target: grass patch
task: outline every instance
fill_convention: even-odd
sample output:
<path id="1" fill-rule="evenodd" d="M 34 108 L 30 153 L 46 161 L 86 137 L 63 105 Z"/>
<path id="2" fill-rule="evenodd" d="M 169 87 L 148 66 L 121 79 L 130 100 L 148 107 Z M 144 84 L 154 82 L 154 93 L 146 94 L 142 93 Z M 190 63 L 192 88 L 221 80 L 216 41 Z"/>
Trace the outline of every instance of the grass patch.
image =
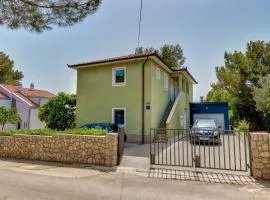
<path id="1" fill-rule="evenodd" d="M 105 129 L 91 129 L 83 128 L 80 128 L 76 129 L 69 129 L 62 131 L 61 131 L 57 133 L 65 134 L 80 135 L 96 135 L 98 136 L 105 135 L 109 132 Z"/>
<path id="2" fill-rule="evenodd" d="M 103 129 L 86 129 L 80 128 L 82 129 L 77 128 L 79 129 L 68 129 L 63 131 L 59 131 L 50 129 L 45 129 L 27 130 L 8 130 L 0 131 L 0 136 L 11 136 L 19 134 L 24 135 L 36 135 L 51 136 L 59 134 L 63 134 L 78 135 L 93 135 L 100 136 L 105 135 L 109 132 L 107 130 Z"/>

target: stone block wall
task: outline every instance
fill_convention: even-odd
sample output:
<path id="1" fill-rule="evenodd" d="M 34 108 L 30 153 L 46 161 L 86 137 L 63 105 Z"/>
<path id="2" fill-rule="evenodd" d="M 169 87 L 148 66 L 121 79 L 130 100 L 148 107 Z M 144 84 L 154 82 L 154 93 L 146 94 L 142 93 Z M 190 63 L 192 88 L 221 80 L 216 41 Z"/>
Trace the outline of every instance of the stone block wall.
<path id="1" fill-rule="evenodd" d="M 69 163 L 75 163 L 88 164 L 108 166 L 116 166 L 118 159 L 118 133 L 110 133 L 105 136 L 75 135 L 68 135 L 40 136 L 21 135 L 7 136 L 0 136 L 0 157 L 4 157 L 13 158 L 34 160 L 51 161 Z"/>
<path id="2" fill-rule="evenodd" d="M 269 133 L 259 132 L 254 132 L 256 133 L 251 133 L 251 147 L 252 167 L 252 174 L 254 178 L 261 179 L 270 179 L 270 135 Z"/>

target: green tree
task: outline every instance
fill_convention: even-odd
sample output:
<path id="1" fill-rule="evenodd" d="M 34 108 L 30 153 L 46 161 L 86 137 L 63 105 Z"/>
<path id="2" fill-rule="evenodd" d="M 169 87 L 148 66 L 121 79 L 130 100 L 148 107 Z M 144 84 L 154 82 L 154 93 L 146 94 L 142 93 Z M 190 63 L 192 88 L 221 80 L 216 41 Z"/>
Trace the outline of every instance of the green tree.
<path id="1" fill-rule="evenodd" d="M 81 21 L 91 14 L 95 13 L 101 3 L 101 0 L 0 0 L 0 25 L 5 25 L 10 28 L 13 29 L 23 28 L 28 30 L 37 32 L 41 32 L 45 30 L 52 29 L 53 26 L 57 26 L 61 27 L 70 26 Z"/>
<path id="2" fill-rule="evenodd" d="M 13 84 L 18 84 L 23 77 L 23 76 L 22 72 L 13 69 L 14 67 L 14 61 L 10 60 L 9 56 L 2 52 L 0 52 L 0 83 Z"/>
<path id="3" fill-rule="evenodd" d="M 21 120 L 17 112 L 17 110 L 13 109 L 9 109 L 2 106 L 0 108 L 0 124 L 2 124 L 2 128 L 1 129 L 3 130 L 5 125 L 8 123 L 14 124 L 20 122 Z"/>
<path id="4" fill-rule="evenodd" d="M 263 116 L 261 112 L 256 110 L 256 103 L 252 92 L 254 87 L 259 86 L 259 78 L 265 76 L 270 73 L 270 43 L 262 41 L 252 41 L 247 44 L 246 52 L 235 51 L 231 53 L 225 51 L 224 59 L 225 61 L 223 66 L 216 67 L 216 75 L 218 80 L 217 83 L 212 84 L 212 90 L 208 94 L 208 100 L 214 100 L 218 94 L 222 100 L 223 99 L 228 101 L 235 114 L 234 119 L 246 119 L 250 125 L 251 130 L 260 130 L 264 128 L 262 122 Z"/>
<path id="5" fill-rule="evenodd" d="M 40 107 L 39 112 L 39 117 L 41 121 L 45 122 L 47 127 L 53 129 L 59 130 L 63 130 L 76 127 L 75 126 L 75 115 L 76 103 L 76 99 L 75 95 L 66 94 L 62 92 L 48 101 L 48 102 Z"/>
<path id="6" fill-rule="evenodd" d="M 156 52 L 167 65 L 173 68 L 179 69 L 185 63 L 185 59 L 182 47 L 178 44 L 174 45 L 164 44 L 160 49 L 156 49 L 152 47 L 149 48 L 139 47 L 135 49 L 135 54 L 150 53 Z"/>
<path id="7" fill-rule="evenodd" d="M 264 122 L 269 132 L 270 130 L 270 75 L 263 77 L 259 80 L 259 85 L 261 86 L 255 87 L 253 92 L 257 110 L 262 112 L 264 115 Z"/>

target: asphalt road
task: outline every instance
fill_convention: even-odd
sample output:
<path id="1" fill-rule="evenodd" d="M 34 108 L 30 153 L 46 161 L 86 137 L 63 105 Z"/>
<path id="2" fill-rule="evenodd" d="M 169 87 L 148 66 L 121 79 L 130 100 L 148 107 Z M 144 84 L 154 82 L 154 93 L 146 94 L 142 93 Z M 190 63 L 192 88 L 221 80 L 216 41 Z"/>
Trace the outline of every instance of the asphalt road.
<path id="1" fill-rule="evenodd" d="M 11 200 L 15 199 L 24 200 L 24 199 L 31 200 L 53 200 L 57 199 L 72 200 L 85 200 L 97 200 L 101 199 L 112 200 L 128 199 L 129 200 L 137 199 L 158 200 L 164 199 L 168 200 L 173 199 L 204 200 L 228 199 L 249 200 L 264 200 L 269 199 L 270 190 L 263 185 L 258 186 L 209 183 L 194 181 L 185 181 L 157 178 L 151 178 L 133 173 L 121 171 L 102 172 L 91 169 L 87 169 L 69 168 L 45 165 L 30 164 L 26 163 L 6 162 L 0 161 L 0 200 Z"/>

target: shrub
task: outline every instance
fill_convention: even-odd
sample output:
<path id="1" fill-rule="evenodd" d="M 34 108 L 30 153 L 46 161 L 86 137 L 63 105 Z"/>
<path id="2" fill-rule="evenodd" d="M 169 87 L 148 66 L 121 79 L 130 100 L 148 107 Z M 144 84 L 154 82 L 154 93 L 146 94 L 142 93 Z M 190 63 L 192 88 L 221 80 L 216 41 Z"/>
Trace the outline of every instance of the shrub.
<path id="1" fill-rule="evenodd" d="M 46 123 L 46 127 L 51 129 L 60 130 L 71 129 L 75 127 L 75 115 L 76 103 L 76 99 L 75 95 L 71 95 L 63 93 L 59 93 L 58 95 L 50 99 L 46 104 L 42 105 L 39 109 L 39 116 L 40 120 Z"/>
<path id="2" fill-rule="evenodd" d="M 244 120 L 239 121 L 236 128 L 237 131 L 241 131 L 248 132 L 250 128 L 250 124 L 244 119 Z"/>
<path id="3" fill-rule="evenodd" d="M 22 130 L 10 130 L 0 131 L 0 136 L 11 136 L 20 134 L 25 135 L 39 135 L 50 136 L 59 134 L 63 134 L 80 135 L 99 135 L 97 136 L 105 135 L 109 132 L 108 131 L 103 129 L 69 129 L 62 131 L 58 131 L 50 129 L 41 129 L 31 130 L 26 129 Z"/>

